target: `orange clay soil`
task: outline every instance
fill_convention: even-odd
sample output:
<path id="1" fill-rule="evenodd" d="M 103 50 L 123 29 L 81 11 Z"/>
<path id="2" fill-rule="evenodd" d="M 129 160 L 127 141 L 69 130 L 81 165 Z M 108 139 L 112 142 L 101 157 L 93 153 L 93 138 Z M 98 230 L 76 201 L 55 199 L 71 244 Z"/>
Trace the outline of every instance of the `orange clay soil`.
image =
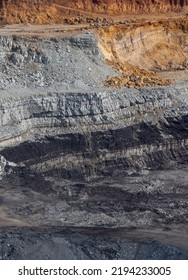
<path id="1" fill-rule="evenodd" d="M 139 14 L 144 14 L 150 15 L 156 13 L 160 14 L 165 12 L 168 13 L 171 11 L 179 12 L 183 12 L 187 8 L 188 4 L 188 0 L 158 0 L 156 1 L 148 0 L 77 0 L 10 0 L 0 0 L 0 22 L 8 24 L 19 23 L 29 23 L 38 24 L 51 23 L 63 23 L 66 18 L 71 19 L 74 24 L 74 17 L 79 17 L 78 22 L 87 17 L 91 18 L 99 16 L 118 15 Z"/>
<path id="2" fill-rule="evenodd" d="M 159 0 L 155 1 L 149 0 L 55 0 L 51 2 L 57 3 L 60 5 L 66 6 L 74 8 L 78 8 L 82 10 L 84 10 L 101 13 L 118 14 L 118 15 L 124 13 L 137 13 L 141 12 L 142 13 L 147 12 L 152 13 L 157 11 L 158 12 L 176 11 L 180 11 L 183 8 L 188 5 L 188 0 Z"/>

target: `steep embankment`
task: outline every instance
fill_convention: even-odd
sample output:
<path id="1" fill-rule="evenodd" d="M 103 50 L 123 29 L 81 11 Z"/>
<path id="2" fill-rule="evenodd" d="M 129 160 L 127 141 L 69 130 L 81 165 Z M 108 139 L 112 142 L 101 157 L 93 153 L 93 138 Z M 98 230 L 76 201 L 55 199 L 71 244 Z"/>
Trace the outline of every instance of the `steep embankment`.
<path id="1" fill-rule="evenodd" d="M 64 178 L 80 178 L 85 179 L 103 175 L 112 175 L 121 170 L 125 171 L 131 168 L 152 168 L 156 169 L 174 165 L 176 163 L 187 162 L 187 110 L 183 108 L 187 101 L 180 101 L 181 97 L 186 98 L 187 89 L 183 87 L 172 89 L 162 89 L 134 91 L 123 90 L 118 92 L 102 91 L 91 93 L 86 92 L 49 94 L 45 96 L 36 96 L 18 99 L 10 102 L 5 100 L 1 104 L 1 154 L 7 159 L 16 163 L 23 163 L 35 170 L 42 173 L 58 175 Z M 178 111 L 178 117 L 176 107 Z"/>
<path id="2" fill-rule="evenodd" d="M 133 90 L 129 89 L 115 90 L 108 90 L 102 87 L 103 83 L 107 76 L 117 75 L 113 70 L 106 66 L 99 49 L 94 34 L 85 33 L 62 39 L 28 39 L 8 37 L 1 37 L 2 59 L 6 63 L 2 65 L 0 119 L 1 123 L 0 146 L 2 150 L 7 147 L 1 154 L 8 160 L 18 163 L 25 163 L 36 170 L 50 174 L 60 174 L 64 177 L 87 178 L 105 174 L 112 174 L 120 169 L 148 167 L 157 168 L 170 165 L 179 162 L 186 161 L 187 133 L 187 122 L 186 99 L 187 86 L 177 86 L 173 88 L 162 88 Z M 101 41 L 108 51 L 108 38 L 103 35 Z M 145 41 L 150 40 L 146 32 Z M 137 41 L 132 34 L 132 42 Z M 165 37 L 161 31 L 161 38 Z"/>
<path id="3" fill-rule="evenodd" d="M 40 0 L 36 1 L 22 0 L 23 1 L 17 0 L 12 1 L 0 0 L 0 19 L 2 23 L 32 23 L 36 24 L 49 23 L 60 23 L 64 22 L 64 19 L 72 16 L 75 17 L 79 16 L 79 20 L 75 23 L 82 21 L 82 17 L 95 17 L 99 14 L 114 15 L 130 14 L 135 13 L 165 13 L 171 11 L 182 11 L 188 4 L 187 0 L 180 0 L 176 1 L 164 0 L 153 1 L 145 0 L 140 1 L 132 0 L 125 1 L 117 0 L 101 0 L 97 1 L 85 0 L 70 1 L 64 0 Z M 72 22 L 74 23 L 74 19 Z"/>
<path id="4" fill-rule="evenodd" d="M 97 32 L 98 36 L 99 46 L 104 56 L 108 61 L 112 65 L 122 73 L 122 77 L 108 79 L 108 83 L 116 86 L 121 85 L 138 86 L 149 85 L 151 86 L 157 84 L 157 79 L 152 73 L 148 73 L 145 71 L 155 71 L 159 72 L 161 71 L 188 70 L 188 20 L 184 19 L 185 20 L 165 20 L 158 22 L 155 21 L 151 22 L 140 23 L 129 25 L 115 26 L 100 28 Z M 168 81 L 161 81 L 161 85 L 168 84 Z"/>
<path id="5" fill-rule="evenodd" d="M 64 92 L 33 95 L 3 99 L 0 107 L 1 121 L 0 153 L 5 158 L 1 158 L 4 177 L 1 184 L 3 188 L 2 201 L 1 205 L 8 217 L 36 226 L 57 225 L 96 227 L 149 227 L 167 225 L 171 228 L 174 224 L 187 224 L 187 168 L 178 170 L 179 166 L 188 162 L 188 109 L 187 85 L 170 88 L 162 88 L 137 90 L 125 89 L 114 91 L 102 89 L 91 92 Z M 15 166 L 8 162 L 14 162 Z M 165 169 L 164 171 L 155 171 Z"/>
<path id="6" fill-rule="evenodd" d="M 183 7 L 187 5 L 188 5 L 188 4 L 187 0 L 180 0 L 176 1 L 164 0 L 153 1 L 147 0 L 142 0 L 138 1 L 134 0 L 83 0 L 70 1 L 64 0 L 55 0 L 55 2 L 57 2 L 62 5 L 66 5 L 70 7 L 77 7 L 80 9 L 104 13 L 105 12 L 113 14 L 129 13 L 142 12 L 162 12 L 172 10 L 179 11 Z"/>
<path id="7" fill-rule="evenodd" d="M 1 0 L 0 3 L 0 22 L 4 24 L 25 23 L 38 24 L 49 23 L 56 23 L 58 13 L 56 8 L 52 5 L 51 6 L 51 1 L 45 0 L 33 1 L 25 0 L 21 1 L 17 0 L 11 1 Z M 58 18 L 60 21 L 59 17 Z"/>
<path id="8" fill-rule="evenodd" d="M 104 54 L 106 59 L 116 62 L 128 63 L 134 66 L 137 66 L 146 70 L 166 70 L 181 69 L 188 64 L 188 20 L 185 19 L 181 20 L 167 20 L 141 23 L 129 25 L 115 26 L 102 28 L 97 31 L 98 35 L 99 45 Z"/>

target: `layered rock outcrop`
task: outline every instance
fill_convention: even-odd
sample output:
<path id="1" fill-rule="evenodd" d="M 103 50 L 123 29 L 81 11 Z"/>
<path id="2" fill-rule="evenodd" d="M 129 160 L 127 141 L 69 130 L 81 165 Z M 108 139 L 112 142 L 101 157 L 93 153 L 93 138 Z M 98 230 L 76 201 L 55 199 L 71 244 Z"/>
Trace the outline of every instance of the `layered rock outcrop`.
<path id="1" fill-rule="evenodd" d="M 188 20 L 184 19 L 182 20 L 166 20 L 158 22 L 146 22 L 135 24 L 131 26 L 127 25 L 119 26 L 113 26 L 99 29 L 97 32 L 98 36 L 99 45 L 104 54 L 105 58 L 115 63 L 121 62 L 122 63 L 129 63 L 130 65 L 137 66 L 146 70 L 180 70 L 188 68 Z"/>
<path id="2" fill-rule="evenodd" d="M 144 0 L 137 1 L 131 0 L 122 0 L 124 1 L 118 0 L 82 0 L 72 1 L 62 0 L 58 0 L 59 5 L 60 4 L 65 5 L 72 7 L 76 7 L 75 6 L 81 9 L 98 12 L 106 12 L 114 14 L 119 13 L 117 14 L 121 13 L 150 12 L 157 12 L 173 10 L 180 10 L 180 9 L 188 4 L 187 0 L 180 0 L 176 1 L 172 0 L 173 1 L 167 0 L 160 0 L 156 1 Z"/>
<path id="3" fill-rule="evenodd" d="M 51 23 L 63 23 L 65 18 L 69 18 L 72 14 L 72 17 L 81 16 L 79 20 L 82 22 L 82 17 L 94 17 L 98 14 L 115 15 L 131 14 L 140 13 L 165 13 L 171 11 L 175 11 L 179 12 L 186 8 L 188 4 L 187 0 L 159 0 L 155 1 L 147 0 L 142 0 L 138 1 L 132 0 L 101 0 L 97 1 L 87 0 L 78 0 L 74 1 L 60 0 L 40 0 L 36 1 L 22 0 L 23 1 L 16 0 L 12 1 L 4 0 L 0 0 L 0 22 L 9 24 L 14 23 L 30 23 L 34 24 Z"/>
<path id="4" fill-rule="evenodd" d="M 28 97 L 1 103 L 1 154 L 7 159 L 16 163 L 23 163 L 41 173 L 53 174 L 65 178 L 79 178 L 86 179 L 97 176 L 114 174 L 121 170 L 125 172 L 132 168 L 160 168 L 187 161 L 187 112 L 186 108 L 187 100 L 187 89 L 183 88 L 150 90 L 132 91 L 125 90 L 112 92 L 100 91 L 93 93 L 50 93 L 45 96 Z M 181 108 L 182 112 L 176 111 L 175 107 Z M 185 101 L 180 101 L 182 95 Z M 14 148 L 9 146 L 19 145 Z"/>
<path id="5" fill-rule="evenodd" d="M 0 47 L 1 55 L 0 59 L 1 63 L 0 69 L 1 77 L 1 89 L 4 90 L 19 88 L 18 91 L 23 93 L 23 87 L 27 93 L 28 89 L 36 91 L 38 88 L 42 91 L 51 90 L 68 90 L 71 88 L 91 88 L 101 86 L 107 75 L 111 76 L 117 74 L 114 70 L 106 65 L 98 46 L 95 34 L 89 32 L 87 33 L 82 33 L 72 36 L 60 39 L 52 38 L 41 39 L 39 38 L 20 38 L 16 36 L 0 36 Z"/>
<path id="6" fill-rule="evenodd" d="M 165 71 L 188 70 L 188 23 L 187 19 L 178 19 L 174 20 L 165 20 L 158 22 L 154 21 L 148 22 L 141 22 L 130 25 L 129 24 L 120 26 L 113 26 L 97 29 L 99 46 L 106 60 L 115 68 L 121 72 L 121 77 L 115 77 L 107 79 L 107 84 L 115 86 L 142 86 L 169 85 L 171 81 L 157 79 L 152 71 L 156 72 Z M 176 78 L 176 75 L 171 75 L 173 79 Z"/>
<path id="7" fill-rule="evenodd" d="M 90 33 L 86 33 L 62 39 L 26 39 L 10 37 L 1 37 L 2 60 L 7 63 L 2 64 L 0 117 L 0 141 L 1 153 L 7 160 L 24 164 L 41 173 L 58 174 L 65 178 L 79 178 L 86 179 L 103 175 L 112 174 L 121 169 L 126 172 L 129 168 L 159 168 L 179 162 L 186 161 L 187 133 L 187 112 L 186 108 L 187 100 L 187 85 L 166 88 L 144 89 L 106 89 L 101 86 L 107 75 L 118 75 L 113 70 L 106 66 L 94 35 Z"/>
<path id="8" fill-rule="evenodd" d="M 11 174 L 3 178 L 2 184 L 6 190 L 3 205 L 9 204 L 8 211 L 9 215 L 32 225 L 42 226 L 51 225 L 58 225 L 90 227 L 136 227 L 141 228 L 165 225 L 187 224 L 187 172 L 186 165 L 188 161 L 187 151 L 188 145 L 188 112 L 187 108 L 188 100 L 187 94 L 188 90 L 186 85 L 174 87 L 136 90 L 124 89 L 118 91 L 100 90 L 93 92 L 76 92 L 39 94 L 35 96 L 31 95 L 24 98 L 5 99 L 1 105 L 1 123 L 0 154 L 7 160 L 16 164 Z"/>
<path id="9" fill-rule="evenodd" d="M 0 225 L 45 227 L 52 237 L 48 235 L 41 241 L 42 257 L 45 250 L 52 252 L 46 242 L 56 246 L 56 240 L 67 252 L 69 245 L 75 248 L 64 255 L 56 253 L 52 258 L 73 256 L 90 258 L 94 255 L 99 258 L 112 258 L 139 257 L 135 250 L 136 243 L 131 246 L 132 254 L 128 256 L 126 248 L 117 256 L 117 244 L 126 243 L 121 239 L 128 238 L 159 241 L 174 246 L 178 246 L 180 250 L 171 249 L 167 246 L 152 247 L 161 250 L 157 256 L 173 258 L 186 258 L 188 222 L 187 180 L 188 146 L 188 81 L 179 82 L 175 85 L 166 87 L 110 88 L 104 87 L 104 80 L 109 76 L 120 74 L 105 64 L 104 56 L 108 50 L 109 42 L 112 38 L 109 30 L 98 30 L 100 37 L 100 48 L 93 32 L 87 32 L 61 38 L 56 37 L 48 38 L 9 36 L 0 36 L 0 71 L 1 81 L 0 98 L 0 166 L 1 184 L 0 209 L 1 213 Z M 53 227 L 66 226 L 70 234 L 70 227 L 80 227 L 73 230 L 88 235 L 102 233 L 103 237 L 116 237 L 116 245 L 107 246 L 104 239 L 100 239 L 109 253 L 92 251 L 93 246 L 88 236 L 89 244 L 83 238 L 86 245 L 82 251 L 83 242 L 65 244 L 67 240 L 58 238 L 52 228 Z M 26 229 L 28 238 L 20 240 L 20 231 L 10 236 L 9 250 L 4 250 L 4 244 L 0 252 L 4 258 L 25 256 L 23 251 L 15 250 L 14 243 L 19 248 L 32 242 L 32 229 Z M 144 41 L 140 42 L 142 37 L 153 46 L 151 42 L 156 43 L 154 36 L 149 40 L 154 28 L 153 23 L 148 24 L 145 37 L 138 35 L 139 28 L 133 22 L 139 46 L 144 46 Z M 187 28 L 185 24 L 185 32 L 175 24 L 175 36 L 169 41 L 173 44 L 181 41 L 181 47 L 186 46 Z M 133 50 L 137 46 L 133 36 L 125 32 L 125 41 L 120 37 L 112 41 L 117 46 L 122 46 L 129 37 L 133 40 Z M 41 231 L 34 230 L 34 236 L 38 240 Z M 163 24 L 160 39 L 165 39 Z M 6 231 L 1 231 L 3 240 L 7 238 Z M 30 255 L 30 244 L 26 250 Z M 157 257 L 153 253 L 145 256 Z M 180 30 L 180 40 L 176 39 Z M 187 52 L 182 49 L 182 57 Z M 93 243 L 99 240 L 92 237 Z M 115 52 L 109 52 L 112 58 Z"/>

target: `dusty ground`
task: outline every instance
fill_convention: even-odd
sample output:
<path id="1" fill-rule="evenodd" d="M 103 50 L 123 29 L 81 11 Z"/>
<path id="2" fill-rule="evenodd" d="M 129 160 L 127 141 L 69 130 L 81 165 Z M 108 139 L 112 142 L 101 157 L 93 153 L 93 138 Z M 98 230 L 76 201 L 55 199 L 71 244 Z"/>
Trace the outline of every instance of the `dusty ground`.
<path id="1" fill-rule="evenodd" d="M 6 210 L 4 212 L 4 208 L 1 207 L 0 210 L 0 227 L 7 226 L 23 226 L 27 224 L 25 224 L 19 220 L 12 218 L 11 218 L 7 215 Z"/>

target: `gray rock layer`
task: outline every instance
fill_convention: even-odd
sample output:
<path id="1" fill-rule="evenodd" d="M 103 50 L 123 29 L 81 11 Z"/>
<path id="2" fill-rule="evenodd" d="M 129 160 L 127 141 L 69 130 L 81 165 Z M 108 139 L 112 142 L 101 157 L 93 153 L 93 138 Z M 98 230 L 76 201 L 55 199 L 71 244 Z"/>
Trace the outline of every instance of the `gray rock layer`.
<path id="1" fill-rule="evenodd" d="M 0 141 L 1 153 L 7 160 L 28 166 L 37 172 L 68 178 L 93 178 L 100 176 L 114 174 L 118 171 L 127 171 L 132 168 L 151 168 L 156 169 L 187 162 L 187 135 L 188 124 L 187 105 L 187 86 L 178 86 L 174 88 L 164 88 L 133 90 L 126 89 L 117 91 L 99 90 L 95 92 L 85 92 L 51 93 L 3 100 L 0 105 Z"/>
<path id="2" fill-rule="evenodd" d="M 29 88 L 33 90 L 38 89 L 52 89 L 54 90 L 74 88 L 93 88 L 100 84 L 105 80 L 107 75 L 115 75 L 115 71 L 106 65 L 98 47 L 94 33 L 87 33 L 83 33 L 70 37 L 59 39 L 20 38 L 15 36 L 0 36 L 0 79 L 1 89 L 16 89 L 21 92 Z"/>

